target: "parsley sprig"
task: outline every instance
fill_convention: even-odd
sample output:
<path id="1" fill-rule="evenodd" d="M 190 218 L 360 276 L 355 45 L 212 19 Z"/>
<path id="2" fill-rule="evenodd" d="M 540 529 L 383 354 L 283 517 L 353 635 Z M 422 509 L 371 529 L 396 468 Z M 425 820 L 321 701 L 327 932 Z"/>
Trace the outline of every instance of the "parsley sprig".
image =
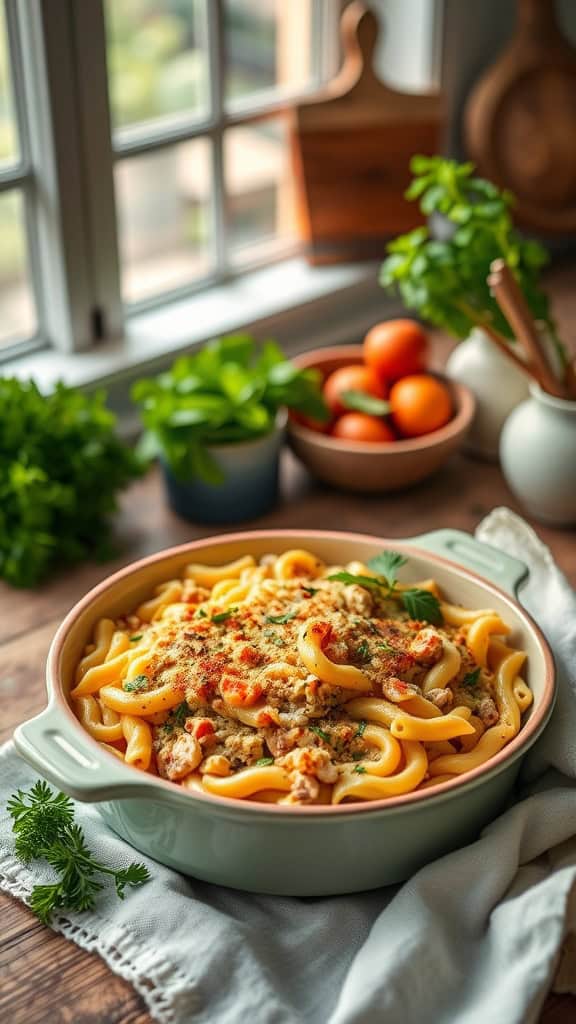
<path id="1" fill-rule="evenodd" d="M 383 593 L 384 597 L 393 599 L 401 602 L 411 618 L 429 622 L 435 625 L 441 625 L 443 621 L 440 605 L 437 597 L 429 591 L 418 588 L 399 589 L 397 582 L 397 572 L 408 561 L 405 557 L 395 551 L 385 550 L 377 555 L 368 562 L 368 566 L 377 575 L 373 576 L 358 575 L 343 571 L 332 574 L 327 578 L 349 584 L 354 584 Z"/>
<path id="2" fill-rule="evenodd" d="M 134 862 L 124 869 L 113 869 L 95 859 L 86 842 L 82 828 L 74 822 L 73 802 L 61 792 L 54 792 L 46 782 L 40 780 L 27 792 L 20 790 L 8 801 L 7 808 L 13 821 L 12 830 L 16 837 L 15 846 L 16 856 L 26 863 L 36 859 L 45 859 L 60 876 L 54 884 L 36 885 L 31 892 L 30 907 L 43 923 L 48 924 L 54 911 L 59 910 L 86 911 L 94 908 L 97 894 L 105 887 L 96 876 L 109 875 L 113 877 L 117 896 L 123 900 L 126 886 L 138 886 L 149 880 L 149 873 L 144 864 Z"/>

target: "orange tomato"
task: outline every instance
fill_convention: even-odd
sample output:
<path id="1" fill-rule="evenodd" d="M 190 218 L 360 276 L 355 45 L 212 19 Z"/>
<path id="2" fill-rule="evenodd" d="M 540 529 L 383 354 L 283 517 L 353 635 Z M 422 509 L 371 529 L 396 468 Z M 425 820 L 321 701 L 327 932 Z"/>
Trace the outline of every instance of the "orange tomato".
<path id="1" fill-rule="evenodd" d="M 390 443 L 395 441 L 395 436 L 388 424 L 378 417 L 358 412 L 347 412 L 337 420 L 332 429 L 332 436 L 344 440 L 362 442 Z"/>
<path id="2" fill-rule="evenodd" d="M 390 395 L 391 416 L 395 426 L 404 437 L 417 437 L 431 432 L 441 427 L 449 421 L 453 413 L 451 397 L 447 387 L 433 376 L 422 374 L 408 376 L 396 382 L 391 388 Z"/>
<path id="3" fill-rule="evenodd" d="M 337 416 L 348 411 L 340 398 L 344 391 L 360 391 L 382 399 L 387 398 L 387 389 L 373 370 L 362 364 L 350 364 L 334 371 L 329 375 L 324 384 L 323 393 L 325 401 L 333 415 Z"/>
<path id="4" fill-rule="evenodd" d="M 426 361 L 428 346 L 427 335 L 419 324 L 409 319 L 396 319 L 375 325 L 366 335 L 363 344 L 363 355 L 365 363 L 382 379 L 391 382 L 407 375 L 419 373 L 426 369 Z"/>

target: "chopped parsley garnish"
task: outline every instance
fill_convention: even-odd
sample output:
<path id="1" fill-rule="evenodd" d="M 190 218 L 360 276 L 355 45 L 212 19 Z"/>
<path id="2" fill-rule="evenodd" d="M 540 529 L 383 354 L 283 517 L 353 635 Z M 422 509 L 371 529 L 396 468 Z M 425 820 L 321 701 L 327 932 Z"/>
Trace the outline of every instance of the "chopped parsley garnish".
<path id="1" fill-rule="evenodd" d="M 358 774 L 362 774 L 366 773 L 366 769 L 363 765 L 359 764 L 358 764 L 354 767 L 353 772 Z"/>
<path id="2" fill-rule="evenodd" d="M 364 734 L 367 724 L 365 720 L 363 720 L 359 722 L 357 731 L 355 735 L 357 737 L 362 737 Z"/>
<path id="3" fill-rule="evenodd" d="M 367 640 L 363 640 L 358 646 L 356 650 L 357 655 L 361 660 L 365 662 L 370 660 L 371 658 L 369 647 Z"/>
<path id="4" fill-rule="evenodd" d="M 383 642 L 379 642 L 376 644 L 377 648 L 386 650 L 391 653 L 397 653 L 397 649 L 392 646 L 385 641 Z"/>
<path id="5" fill-rule="evenodd" d="M 207 614 L 205 610 L 201 607 L 197 609 L 196 615 L 197 617 L 206 618 Z"/>
<path id="6" fill-rule="evenodd" d="M 394 551 L 383 551 L 368 562 L 370 568 L 379 575 L 373 576 L 357 575 L 344 571 L 333 574 L 327 578 L 348 584 L 355 584 L 370 589 L 384 592 L 383 596 L 401 602 L 411 618 L 429 622 L 435 625 L 441 625 L 443 621 L 439 600 L 432 592 L 418 588 L 410 588 L 406 590 L 400 590 L 397 585 L 396 573 L 407 561 L 405 557 Z"/>
<path id="7" fill-rule="evenodd" d="M 187 702 L 183 702 L 174 709 L 171 716 L 173 724 L 180 726 L 183 726 L 186 719 L 190 714 L 190 710 L 188 706 Z"/>
<path id="8" fill-rule="evenodd" d="M 273 643 L 280 647 L 285 646 L 285 642 L 274 630 L 266 629 L 263 631 L 263 635 L 267 638 Z"/>
<path id="9" fill-rule="evenodd" d="M 314 594 L 318 593 L 318 588 L 310 587 L 311 586 L 302 585 L 301 589 L 305 592 L 311 596 L 316 595 Z"/>
<path id="10" fill-rule="evenodd" d="M 462 686 L 470 687 L 474 687 L 478 683 L 481 670 L 480 667 L 478 667 L 472 671 L 464 676 L 461 683 Z"/>
<path id="11" fill-rule="evenodd" d="M 274 764 L 274 757 L 262 757 L 255 762 L 255 765 L 261 767 L 270 766 Z"/>
<path id="12" fill-rule="evenodd" d="M 318 736 L 322 740 L 329 745 L 332 745 L 330 737 L 326 732 L 319 727 L 315 726 L 310 726 L 310 730 Z"/>
<path id="13" fill-rule="evenodd" d="M 279 624 L 285 624 L 293 619 L 298 615 L 297 610 L 293 610 L 279 615 L 265 615 L 265 621 L 270 623 Z"/>
<path id="14" fill-rule="evenodd" d="M 235 606 L 234 608 L 230 608 L 211 616 L 211 621 L 214 623 L 221 623 L 225 622 L 238 610 Z"/>
<path id="15" fill-rule="evenodd" d="M 129 681 L 123 681 L 122 685 L 122 689 L 127 692 L 131 692 L 144 690 L 147 686 L 149 682 L 148 676 L 141 674 Z"/>
<path id="16" fill-rule="evenodd" d="M 142 639 L 143 634 L 137 634 L 130 637 L 130 642 L 136 642 Z"/>

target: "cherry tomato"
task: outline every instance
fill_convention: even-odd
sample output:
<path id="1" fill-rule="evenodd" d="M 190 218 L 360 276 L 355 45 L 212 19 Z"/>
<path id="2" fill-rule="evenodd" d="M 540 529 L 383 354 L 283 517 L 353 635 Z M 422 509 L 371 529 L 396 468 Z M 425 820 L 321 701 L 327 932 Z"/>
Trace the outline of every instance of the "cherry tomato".
<path id="1" fill-rule="evenodd" d="M 332 430 L 332 436 L 348 441 L 386 443 L 394 442 L 396 438 L 392 430 L 385 421 L 375 416 L 357 412 L 349 412 L 341 416 L 336 422 Z"/>
<path id="2" fill-rule="evenodd" d="M 344 391 L 360 391 L 382 399 L 387 398 L 387 388 L 380 380 L 375 372 L 363 364 L 351 364 L 342 367 L 332 372 L 325 381 L 323 392 L 325 401 L 333 415 L 337 416 L 347 411 L 346 407 L 343 403 L 341 397 Z"/>
<path id="3" fill-rule="evenodd" d="M 409 319 L 396 319 L 375 325 L 366 335 L 363 345 L 363 355 L 365 363 L 384 381 L 392 382 L 404 376 L 419 373 L 426 369 L 426 361 L 428 345 L 427 335 L 419 324 Z"/>
<path id="4" fill-rule="evenodd" d="M 433 376 L 427 375 L 414 375 L 405 377 L 394 384 L 390 393 L 391 413 L 394 425 L 404 437 L 417 437 L 431 432 L 445 425 L 450 419 L 453 413 L 451 396 L 447 387 Z"/>

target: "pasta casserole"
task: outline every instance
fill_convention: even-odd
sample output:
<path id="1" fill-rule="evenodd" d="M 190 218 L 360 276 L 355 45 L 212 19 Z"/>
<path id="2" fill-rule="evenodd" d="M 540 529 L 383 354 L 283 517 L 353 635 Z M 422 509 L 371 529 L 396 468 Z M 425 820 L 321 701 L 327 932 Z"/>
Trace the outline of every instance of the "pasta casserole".
<path id="1" fill-rule="evenodd" d="M 532 692 L 520 675 L 526 654 L 506 642 L 510 629 L 493 609 L 468 609 L 445 601 L 433 580 L 407 585 L 396 578 L 406 559 L 392 551 L 383 552 L 366 565 L 327 566 L 311 551 L 293 550 L 256 559 L 249 554 L 223 566 L 188 564 L 182 578 L 168 580 L 134 611 L 116 620 L 101 618 L 78 666 L 71 697 L 77 717 L 91 736 L 122 761 L 190 789 L 230 797 L 300 806 L 378 800 L 438 785 L 488 761 L 520 731 L 522 713 L 532 704 Z"/>

